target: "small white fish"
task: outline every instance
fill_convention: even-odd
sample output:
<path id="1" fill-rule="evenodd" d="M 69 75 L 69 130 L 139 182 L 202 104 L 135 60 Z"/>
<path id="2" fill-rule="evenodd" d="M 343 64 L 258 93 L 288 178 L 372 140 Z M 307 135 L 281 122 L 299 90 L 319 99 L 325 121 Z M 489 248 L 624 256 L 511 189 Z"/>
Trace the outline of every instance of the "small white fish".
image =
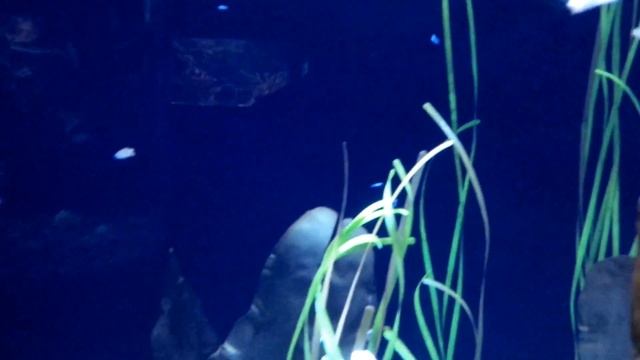
<path id="1" fill-rule="evenodd" d="M 572 14 L 577 14 L 591 9 L 600 6 L 612 3 L 618 0 L 569 0 L 566 5 Z"/>
<path id="2" fill-rule="evenodd" d="M 439 37 L 435 34 L 432 34 L 430 38 L 431 43 L 433 43 L 435 45 L 440 45 L 441 41 Z"/>
<path id="3" fill-rule="evenodd" d="M 225 4 L 220 4 L 217 6 L 217 10 L 221 12 L 224 12 L 229 10 L 229 6 Z"/>
<path id="4" fill-rule="evenodd" d="M 634 28 L 631 33 L 631 36 L 637 39 L 640 39 L 640 26 L 635 28 Z"/>
<path id="5" fill-rule="evenodd" d="M 383 187 L 384 183 L 382 182 L 376 182 L 372 184 L 368 187 L 373 188 L 379 188 Z"/>
<path id="6" fill-rule="evenodd" d="M 354 350 L 351 355 L 350 360 L 376 360 L 376 358 L 374 354 L 367 350 Z"/>
<path id="7" fill-rule="evenodd" d="M 371 189 L 375 189 L 382 188 L 386 185 L 385 184 L 384 182 L 376 182 L 369 185 L 370 190 Z M 397 207 L 398 203 L 398 199 L 396 198 L 393 203 L 392 205 L 395 209 Z"/>
<path id="8" fill-rule="evenodd" d="M 116 152 L 113 156 L 114 159 L 119 160 L 124 160 L 135 156 L 136 152 L 134 148 L 128 147 L 124 147 Z"/>

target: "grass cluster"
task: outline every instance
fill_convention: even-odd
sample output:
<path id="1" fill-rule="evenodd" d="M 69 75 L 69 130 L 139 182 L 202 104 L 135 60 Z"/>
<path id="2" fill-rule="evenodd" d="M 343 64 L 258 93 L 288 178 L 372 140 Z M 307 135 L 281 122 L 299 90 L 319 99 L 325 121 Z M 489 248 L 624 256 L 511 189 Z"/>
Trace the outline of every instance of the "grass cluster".
<path id="1" fill-rule="evenodd" d="M 475 341 L 475 359 L 479 360 L 482 355 L 485 278 L 490 246 L 489 219 L 482 190 L 473 165 L 476 144 L 476 119 L 460 126 L 457 98 L 452 36 L 450 0 L 441 0 L 442 30 L 447 79 L 448 121 L 428 102 L 422 107 L 448 139 L 427 152 L 421 153 L 415 164 L 407 171 L 399 160 L 395 160 L 385 183 L 382 198 L 365 208 L 347 225 L 340 229 L 327 248 L 319 268 L 311 284 L 291 341 L 287 359 L 292 359 L 300 344 L 306 360 L 327 359 L 334 360 L 343 359 L 344 355 L 365 353 L 387 360 L 397 355 L 404 359 L 415 359 L 413 352 L 401 339 L 399 332 L 403 305 L 407 297 L 407 286 L 413 286 L 413 314 L 427 352 L 431 360 L 452 360 L 456 351 L 459 327 L 462 317 L 466 316 L 471 324 Z M 452 148 L 456 175 L 457 209 L 445 270 L 434 269 L 426 224 L 423 173 L 430 160 L 448 148 Z M 384 289 L 377 308 L 351 309 L 351 299 L 364 261 L 363 257 L 338 321 L 330 319 L 327 308 L 333 266 L 337 260 L 352 251 L 374 248 L 391 248 Z M 485 241 L 477 313 L 474 313 L 463 297 L 465 273 L 463 248 L 465 212 L 470 191 L 475 195 L 482 219 Z M 472 0 L 464 0 L 472 90 L 472 120 L 477 118 L 478 88 L 478 72 L 474 13 Z M 417 241 L 420 246 L 423 267 L 421 280 L 416 284 L 407 284 L 404 263 L 407 252 Z M 357 311 L 362 317 L 360 329 L 354 344 L 341 344 L 345 320 L 349 311 Z M 474 133 L 469 152 L 459 139 L 458 134 L 468 129 Z M 357 228 L 373 226 L 369 234 L 357 235 Z M 399 196 L 405 200 L 402 207 L 393 206 Z M 419 230 L 414 236 L 414 222 Z M 342 352 L 349 345 L 352 351 Z M 390 306 L 395 295 L 395 307 Z M 423 296 L 425 288 L 429 296 Z"/>
<path id="2" fill-rule="evenodd" d="M 466 174 L 462 183 L 465 189 L 472 188 L 479 206 L 484 227 L 485 247 L 483 275 L 486 269 L 489 252 L 489 223 L 483 194 L 469 154 L 460 141 L 458 136 L 431 104 L 427 103 L 423 107 L 449 139 L 421 155 L 415 164 L 407 171 L 399 160 L 395 160 L 384 187 L 382 198 L 364 209 L 339 231 L 327 248 L 318 270 L 311 284 L 292 339 L 287 358 L 292 360 L 298 344 L 303 343 L 304 359 L 343 359 L 341 338 L 347 311 L 359 311 L 363 319 L 360 333 L 350 351 L 366 350 L 372 354 L 379 354 L 382 359 L 391 359 L 395 353 L 404 359 L 416 359 L 411 350 L 400 338 L 401 307 L 405 300 L 407 287 L 404 260 L 410 246 L 417 243 L 412 231 L 414 221 L 419 221 L 419 241 L 421 246 L 424 269 L 422 280 L 414 286 L 413 296 L 414 314 L 428 353 L 431 359 L 452 359 L 461 312 L 467 316 L 472 326 L 475 340 L 475 358 L 479 360 L 482 347 L 482 311 L 485 281 L 482 276 L 480 304 L 477 317 L 463 298 L 461 288 L 463 273 L 462 254 L 452 256 L 458 264 L 448 269 L 444 280 L 436 278 L 431 258 L 424 217 L 422 210 L 424 197 L 420 197 L 420 205 L 416 206 L 423 171 L 428 162 L 446 149 L 453 148 L 458 155 Z M 372 248 L 390 247 L 391 253 L 384 289 L 377 308 L 350 309 L 351 292 L 345 301 L 343 312 L 338 321 L 331 320 L 327 310 L 330 279 L 335 262 L 354 251 Z M 421 287 L 428 288 L 431 317 L 425 316 Z M 357 230 L 368 225 L 373 225 L 371 233 L 357 235 Z M 404 206 L 395 208 L 393 204 L 404 194 Z M 352 292 L 359 277 L 360 268 L 353 281 Z M 389 308 L 395 294 L 397 306 Z M 455 277 L 458 281 L 454 288 L 450 283 Z M 473 126 L 475 122 L 462 127 L 460 131 Z M 462 202 L 458 216 L 464 213 Z M 458 247 L 452 252 L 460 252 Z M 427 318 L 433 319 L 430 325 Z"/>
<path id="3" fill-rule="evenodd" d="M 584 285 L 585 274 L 593 264 L 607 257 L 619 255 L 622 242 L 620 234 L 620 179 L 622 136 L 621 123 L 621 107 L 623 98 L 627 97 L 636 111 L 640 114 L 640 103 L 627 83 L 635 62 L 638 45 L 638 39 L 630 35 L 632 28 L 638 25 L 639 1 L 633 0 L 631 10 L 624 9 L 624 1 L 601 7 L 584 110 L 581 132 L 579 172 L 579 203 L 576 240 L 576 255 L 570 295 L 570 316 L 575 342 L 577 334 L 576 305 L 578 295 Z M 631 252 L 636 252 L 634 247 Z"/>

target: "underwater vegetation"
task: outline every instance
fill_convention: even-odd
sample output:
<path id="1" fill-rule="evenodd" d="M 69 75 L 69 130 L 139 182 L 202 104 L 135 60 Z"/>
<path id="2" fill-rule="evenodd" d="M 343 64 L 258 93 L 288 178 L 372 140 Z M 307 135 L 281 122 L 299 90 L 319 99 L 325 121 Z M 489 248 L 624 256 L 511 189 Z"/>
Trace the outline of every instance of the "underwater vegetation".
<path id="1" fill-rule="evenodd" d="M 422 107 L 449 140 L 420 154 L 415 164 L 408 170 L 396 159 L 385 183 L 382 199 L 366 207 L 346 225 L 338 228 L 325 253 L 310 287 L 287 354 L 287 359 L 298 358 L 294 355 L 301 346 L 305 360 L 328 359 L 390 359 L 398 356 L 403 359 L 417 359 L 410 347 L 401 340 L 400 329 L 402 310 L 408 286 L 413 288 L 413 312 L 411 319 L 417 323 L 423 342 L 430 359 L 454 359 L 461 320 L 466 319 L 471 326 L 474 342 L 474 359 L 481 359 L 484 330 L 484 300 L 487 268 L 490 250 L 490 232 L 489 217 L 480 183 L 473 166 L 476 140 L 475 129 L 479 122 L 476 118 L 464 124 L 459 123 L 449 1 L 443 0 L 441 4 L 448 92 L 449 122 L 428 102 Z M 446 270 L 440 271 L 434 268 L 424 212 L 426 177 L 424 170 L 430 160 L 448 147 L 453 147 L 458 203 Z M 365 262 L 366 254 L 373 248 L 381 249 L 386 246 L 392 248 L 381 298 L 377 305 L 364 308 L 351 304 L 352 289 L 344 301 L 344 307 L 338 320 L 331 317 L 326 305 L 327 299 L 330 295 L 332 274 L 336 261 L 356 249 L 366 249 L 361 261 Z M 463 231 L 468 196 L 472 190 L 478 204 L 483 225 L 484 251 L 477 308 L 475 313 L 463 296 L 465 272 L 464 264 Z M 478 98 L 478 74 L 473 3 L 468 0 L 466 5 L 472 96 L 471 112 L 475 117 Z M 407 284 L 404 262 L 406 254 L 418 240 L 420 244 L 424 272 L 418 284 Z M 354 312 L 363 318 L 355 342 L 344 343 L 342 336 L 345 318 Z M 467 150 L 457 135 L 466 130 L 473 132 L 471 151 Z M 370 223 L 373 227 L 370 233 L 358 235 L 353 232 Z M 405 203 L 399 207 L 394 206 L 402 194 Z M 429 292 L 428 302 L 422 296 L 423 288 Z M 418 235 L 414 235 L 414 223 L 418 223 Z M 424 302 L 429 304 L 428 311 L 423 308 Z M 358 272 L 352 284 L 357 284 Z M 349 165 L 345 154 L 345 168 Z M 345 169 L 345 183 L 349 180 Z M 395 307 L 390 306 L 395 296 Z M 344 351 L 345 346 L 352 351 Z"/>
<path id="2" fill-rule="evenodd" d="M 361 309 L 356 306 L 352 311 L 362 314 L 362 320 L 357 341 L 353 344 L 352 353 L 378 354 L 384 338 L 387 342 L 382 358 L 388 359 L 396 354 L 405 359 L 414 359 L 412 352 L 402 341 L 399 334 L 401 314 L 401 305 L 396 308 L 392 327 L 385 325 L 393 294 L 397 292 L 397 304 L 403 304 L 406 284 L 404 264 L 404 258 L 411 245 L 417 241 L 412 235 L 412 225 L 414 221 L 414 206 L 423 170 L 428 161 L 447 148 L 453 146 L 458 153 L 466 171 L 465 191 L 471 184 L 480 207 L 484 227 L 485 249 L 484 274 L 488 260 L 490 232 L 488 215 L 481 188 L 470 158 L 457 136 L 431 104 L 426 103 L 424 108 L 449 138 L 449 140 L 421 155 L 414 166 L 407 171 L 397 159 L 385 185 L 383 198 L 364 209 L 342 228 L 338 228 L 338 232 L 328 247 L 311 285 L 287 355 L 288 359 L 292 359 L 302 331 L 306 329 L 303 341 L 304 359 L 318 359 L 320 343 L 325 353 L 322 358 L 331 359 L 343 359 L 343 351 L 340 346 L 344 319 L 351 310 L 353 289 L 346 298 L 344 308 L 335 329 L 326 307 L 326 301 L 331 290 L 331 281 L 334 264 L 341 258 L 359 248 L 367 249 L 362 256 L 363 262 L 371 248 L 391 247 L 392 252 L 382 297 L 376 308 L 372 307 Z M 467 317 L 473 328 L 476 349 L 474 358 L 480 359 L 482 344 L 482 314 L 477 319 L 459 291 L 455 291 L 448 283 L 435 279 L 423 216 L 419 220 L 421 230 L 420 241 L 422 249 L 425 274 L 414 290 L 414 306 L 420 330 L 431 359 L 454 358 L 451 336 L 455 337 L 461 311 Z M 431 306 L 436 323 L 437 339 L 431 332 L 424 316 L 420 291 L 422 284 L 430 290 Z M 372 232 L 359 235 L 353 233 L 368 223 L 374 224 Z M 392 203 L 405 191 L 405 204 L 397 209 Z M 481 283 L 479 311 L 483 311 L 484 275 Z M 446 313 L 447 305 L 452 306 L 454 318 L 449 319 L 440 316 Z M 448 347 L 444 346 L 444 330 L 449 330 Z M 309 323 L 312 308 L 315 321 L 311 331 Z M 450 323 L 450 329 L 437 322 L 442 319 Z M 462 270 L 458 270 L 458 287 L 461 286 Z M 392 188 L 392 182 L 397 175 L 399 184 Z M 359 270 L 353 281 L 355 285 L 359 276 Z M 380 235 L 382 227 L 386 234 Z M 443 293 L 441 299 L 437 292 Z M 444 300 L 449 298 L 453 303 Z"/>
<path id="3" fill-rule="evenodd" d="M 435 329 L 435 336 L 427 323 L 421 303 L 420 284 L 416 286 L 414 296 L 415 316 L 430 359 L 453 359 L 461 311 L 466 315 L 473 329 L 476 349 L 474 359 L 482 357 L 484 289 L 486 277 L 482 277 L 477 319 L 462 296 L 463 262 L 459 242 L 470 181 L 480 206 L 484 225 L 486 246 L 483 274 L 486 269 L 489 253 L 489 222 L 482 192 L 469 155 L 454 134 L 458 129 L 456 92 L 449 20 L 449 1 L 443 0 L 442 5 L 443 27 L 449 94 L 449 122 L 445 121 L 429 103 L 424 108 L 456 146 L 455 160 L 460 205 L 445 280 L 439 282 L 432 267 L 423 214 L 414 213 L 414 205 L 420 181 L 421 168 L 436 148 L 420 159 L 408 173 L 397 161 L 386 182 L 384 199 L 366 208 L 344 229 L 339 228 L 325 255 L 311 286 L 287 356 L 290 360 L 299 341 L 303 343 L 305 359 L 320 359 L 318 347 L 325 349 L 323 359 L 344 359 L 341 343 L 342 319 L 333 324 L 325 308 L 333 263 L 344 253 L 357 246 L 377 247 L 392 246 L 392 251 L 381 301 L 377 308 L 355 309 L 363 314 L 361 341 L 354 344 L 352 355 L 366 353 L 371 358 L 391 359 L 395 354 L 404 359 L 415 359 L 410 349 L 401 339 L 399 328 L 402 305 L 397 305 L 395 313 L 387 314 L 392 294 L 397 293 L 397 303 L 403 304 L 405 291 L 404 256 L 415 240 L 411 234 L 411 227 L 416 217 L 419 223 L 423 258 L 425 266 L 422 282 L 429 289 Z M 638 44 L 638 1 L 634 1 L 631 11 L 623 11 L 623 1 L 570 1 L 566 4 L 573 14 L 600 7 L 600 16 L 586 98 L 581 135 L 579 171 L 579 207 L 577 223 L 575 271 L 571 287 L 569 311 L 576 344 L 575 355 L 576 359 L 597 359 L 630 358 L 632 351 L 630 330 L 638 328 L 630 320 L 632 258 L 620 256 L 620 190 L 621 104 L 624 97 L 628 98 L 640 116 L 640 102 L 627 84 L 634 62 Z M 474 94 L 473 115 L 477 104 L 477 83 L 478 79 L 472 3 L 467 0 L 467 14 Z M 372 234 L 352 236 L 350 231 L 371 221 L 375 223 Z M 404 206 L 397 209 L 391 205 L 403 190 L 407 192 Z M 446 337 L 445 315 L 450 298 L 454 305 Z M 394 176 L 398 176 L 400 185 L 392 191 L 391 183 Z M 348 296 L 341 319 L 351 310 Z M 637 237 L 630 252 L 634 257 L 637 253 Z M 594 132 L 601 136 L 600 144 L 594 145 Z M 381 238 L 378 234 L 382 223 L 387 235 Z M 598 116 L 602 117 L 600 127 L 593 124 Z M 467 172 L 462 182 L 462 165 Z M 388 342 L 382 351 L 382 337 Z M 580 320 L 576 320 L 576 308 L 580 313 Z M 457 285 L 450 280 L 458 275 Z"/>
<path id="4" fill-rule="evenodd" d="M 78 211 L 69 205 L 30 221 L 0 218 L 1 279 L 40 285 L 64 279 L 70 288 L 74 282 L 96 282 L 95 300 L 114 292 L 127 302 L 127 288 L 118 285 L 132 277 L 152 289 L 158 277 L 158 259 L 169 259 L 164 293 L 147 291 L 148 302 L 156 306 L 145 323 L 144 346 L 156 360 L 363 360 L 487 358 L 486 338 L 506 335 L 491 333 L 487 303 L 496 300 L 518 302 L 488 274 L 495 245 L 509 247 L 507 242 L 495 242 L 492 236 L 501 222 L 491 211 L 492 198 L 477 166 L 482 160 L 480 132 L 485 124 L 481 101 L 501 101 L 481 93 L 475 6 L 473 0 L 439 0 L 439 30 L 428 29 L 421 39 L 444 57 L 439 70 L 443 84 L 439 97 L 421 99 L 423 123 L 408 130 L 433 127 L 432 137 L 410 162 L 396 157 L 371 187 L 381 191 L 381 196 L 351 212 L 351 172 L 363 164 L 350 161 L 350 144 L 342 143 L 343 175 L 340 209 L 319 206 L 305 212 L 287 228 L 264 261 L 252 300 L 245 310 L 224 336 L 218 336 L 206 308 L 207 296 L 195 284 L 229 283 L 232 273 L 247 272 L 245 258 L 265 255 L 243 242 L 241 231 L 269 221 L 264 212 L 275 212 L 279 197 L 268 197 L 269 208 L 253 211 L 246 203 L 251 195 L 230 199 L 242 205 L 233 210 L 224 197 L 172 199 L 172 216 L 184 211 L 188 215 L 163 218 L 167 225 L 131 217 L 116 209 L 112 221 Z M 175 148 L 139 143 L 132 134 L 92 147 L 97 138 L 109 138 L 107 122 L 145 134 L 157 131 L 159 138 L 186 129 L 164 118 L 154 131 L 128 117 L 86 125 L 90 106 L 71 98 L 69 89 L 55 91 L 54 80 L 82 68 L 93 83 L 106 79 L 116 84 L 117 100 L 106 98 L 102 109 L 125 107 L 119 100 L 135 97 L 118 89 L 126 83 L 138 85 L 150 77 L 163 111 L 212 115 L 219 127 L 192 124 L 194 136 L 179 137 L 183 145 L 211 151 L 206 160 L 222 159 L 211 173 L 187 178 L 204 184 L 211 193 L 228 191 L 223 181 L 250 183 L 244 177 L 260 178 L 265 188 L 247 193 L 271 192 L 274 181 L 254 162 L 236 164 L 233 152 L 212 152 L 209 144 L 218 142 L 237 150 L 254 140 L 274 136 L 266 131 L 285 132 L 286 127 L 322 126 L 318 118 L 303 125 L 274 121 L 263 114 L 271 98 L 292 104 L 301 98 L 277 99 L 308 74 L 306 55 L 294 60 L 265 39 L 224 34 L 205 36 L 193 31 L 171 36 L 156 33 L 161 27 L 163 1 L 146 0 L 139 14 L 144 23 L 135 32 L 121 31 L 124 40 L 96 55 L 79 51 L 65 38 L 56 42 L 46 37 L 46 22 L 33 15 L 0 16 L 0 90 L 19 112 L 28 113 L 50 96 L 67 101 L 41 107 L 56 120 L 66 148 L 95 163 L 95 152 L 120 175 L 148 161 L 138 172 L 174 184 L 163 175 L 183 172 L 194 159 L 171 153 Z M 640 206 L 638 202 L 635 239 L 625 238 L 627 217 L 622 202 L 638 196 L 623 188 L 625 163 L 622 148 L 635 148 L 634 137 L 627 138 L 626 127 L 640 116 L 640 101 L 635 94 L 638 84 L 637 50 L 640 39 L 640 0 L 570 0 L 562 5 L 566 15 L 588 13 L 598 17 L 590 69 L 584 76 L 586 86 L 577 161 L 575 235 L 572 258 L 563 259 L 573 272 L 562 285 L 563 297 L 562 327 L 573 335 L 574 358 L 583 360 L 640 358 L 640 262 L 637 257 L 640 228 Z M 179 265 L 175 245 L 162 230 L 164 225 L 184 229 L 196 223 L 190 216 L 206 219 L 205 233 L 236 216 L 242 219 L 219 243 L 236 245 L 242 251 L 215 261 L 231 269 L 216 278 L 197 279 L 198 267 L 186 256 Z M 127 184 L 112 191 L 96 186 L 90 190 L 113 202 L 126 201 L 143 189 L 160 199 L 166 187 L 129 186 L 130 177 L 110 177 L 103 182 Z M 15 197 L 6 197 L 16 166 L 6 166 L 4 155 L 0 159 L 0 214 Z M 280 150 L 298 177 L 303 167 L 313 167 L 319 179 L 325 174 L 318 164 L 301 162 L 291 150 Z M 214 200 L 224 216 L 209 218 L 207 211 L 189 213 L 180 207 Z M 98 58 L 113 51 L 112 72 L 82 65 L 88 55 Z M 287 181 L 303 183 L 286 189 L 279 196 L 315 191 L 304 179 L 282 175 Z M 231 14 L 242 4 L 207 4 L 212 12 Z M 126 47 L 142 52 L 134 66 L 120 59 Z M 240 140 L 225 132 L 226 121 L 238 123 L 237 134 L 254 133 Z M 165 171 L 150 171 L 149 158 L 154 148 Z M 443 168 L 452 172 L 443 184 L 434 185 L 435 172 Z M 56 300 L 74 309 L 74 302 L 91 302 L 91 298 L 69 299 L 63 294 Z M 107 171 L 75 171 L 85 179 L 102 178 Z M 190 182 L 177 184 L 176 198 L 188 197 Z M 142 109 L 152 104 L 131 100 L 140 118 L 150 115 Z M 359 151 L 375 153 L 382 144 L 367 141 Z M 434 206 L 450 221 L 448 226 L 431 217 Z M 538 266 L 552 268 L 541 254 L 508 254 L 540 258 Z M 110 75 L 130 72 L 123 63 L 136 69 L 127 81 Z M 234 320 L 237 316 L 223 306 L 215 311 Z M 137 275 L 126 271 L 134 264 L 145 267 Z M 265 154 L 265 148 L 251 149 L 253 159 Z M 132 319 L 145 309 L 127 309 Z M 296 147 L 305 148 L 307 139 L 295 139 Z M 433 197 L 442 185 L 452 191 Z M 514 273 L 508 281 L 527 282 Z M 156 63 L 149 59 L 160 52 L 164 57 Z M 526 350 L 504 356 L 527 356 Z M 151 72 L 139 70 L 154 62 Z M 542 281 L 562 283 L 554 276 Z M 403 141 L 389 135 L 385 142 Z M 64 185 L 72 189 L 82 179 Z M 238 168 L 247 168 L 247 173 L 235 174 Z M 254 116 L 262 122 L 242 121 Z M 530 341 L 544 343 L 543 335 Z M 77 170 L 72 160 L 65 166 Z M 232 287 L 252 287 L 235 282 Z M 109 282 L 115 272 L 119 281 Z"/>
<path id="5" fill-rule="evenodd" d="M 390 359 L 398 356 L 404 359 L 416 359 L 415 351 L 401 339 L 400 328 L 403 321 L 415 321 L 429 359 L 454 359 L 458 345 L 458 335 L 463 321 L 470 324 L 473 342 L 473 359 L 481 359 L 484 331 L 484 299 L 490 248 L 489 216 L 480 182 L 473 166 L 476 144 L 475 130 L 480 123 L 476 118 L 463 122 L 459 120 L 449 1 L 443 0 L 442 5 L 443 32 L 442 41 L 445 50 L 449 119 L 445 119 L 430 102 L 425 103 L 423 109 L 441 131 L 445 140 L 428 151 L 421 151 L 415 163 L 407 169 L 399 159 L 394 161 L 385 181 L 378 185 L 383 189 L 382 198 L 370 204 L 352 218 L 345 218 L 349 176 L 348 148 L 343 147 L 344 167 L 343 203 L 339 214 L 330 209 L 319 208 L 309 211 L 291 226 L 277 244 L 264 267 L 257 292 L 248 312 L 236 322 L 228 337 L 209 359 L 327 359 Z M 427 195 L 427 168 L 432 160 L 448 149 L 453 150 L 457 200 L 454 229 L 444 269 L 436 269 L 433 260 L 434 254 L 430 246 L 425 211 Z M 473 196 L 477 202 L 483 230 L 479 237 L 485 240 L 482 267 L 473 271 L 479 275 L 479 297 L 475 306 L 467 302 L 463 295 L 465 275 L 463 241 L 466 210 L 469 196 Z M 471 114 L 476 114 L 478 91 L 478 74 L 473 6 L 469 0 L 466 7 L 472 95 Z M 375 253 L 384 248 L 391 250 L 385 280 L 379 300 L 374 289 L 373 264 Z M 409 283 L 404 263 L 408 252 L 418 247 L 422 258 L 422 272 L 417 283 Z M 167 334 L 162 328 L 170 328 L 169 308 L 163 305 L 164 315 L 157 324 L 153 334 Z M 175 336 L 154 337 L 154 348 L 168 349 L 164 344 L 176 343 Z M 471 145 L 468 149 L 458 137 L 465 132 L 473 133 Z M 181 352 L 166 350 L 157 354 L 156 359 L 164 359 Z M 406 301 L 414 312 L 404 315 L 402 310 Z M 193 57 L 185 57 L 190 64 L 187 69 L 193 68 Z M 241 102 L 237 106 L 251 105 L 251 101 Z M 202 64 L 219 64 L 202 60 Z"/>
<path id="6" fill-rule="evenodd" d="M 570 297 L 570 312 L 576 347 L 576 357 L 583 359 L 602 359 L 619 356 L 628 358 L 631 353 L 629 311 L 623 310 L 624 316 L 600 315 L 600 319 L 613 319 L 611 329 L 616 329 L 624 334 L 597 336 L 597 332 L 607 332 L 607 325 L 595 326 L 585 313 L 598 307 L 596 303 L 584 304 L 595 297 L 592 285 L 599 273 L 606 273 L 605 263 L 621 262 L 624 269 L 614 284 L 623 284 L 621 299 L 613 309 L 629 309 L 632 261 L 620 255 L 626 253 L 637 256 L 637 238 L 629 250 L 621 249 L 625 241 L 621 240 L 620 201 L 620 189 L 621 149 L 623 142 L 632 140 L 623 140 L 624 124 L 621 108 L 623 99 L 629 99 L 638 116 L 640 113 L 640 104 L 633 91 L 627 84 L 634 66 L 639 39 L 633 34 L 638 24 L 638 2 L 633 0 L 631 10 L 625 2 L 601 1 L 590 3 L 589 8 L 608 3 L 612 4 L 601 7 L 584 107 L 580 146 L 578 210 L 576 242 L 576 259 Z M 606 300 L 602 299 L 602 307 L 606 303 L 613 304 L 614 292 L 602 286 L 598 291 L 613 294 Z M 576 320 L 576 308 L 582 312 L 582 320 Z M 609 342 L 605 339 L 621 338 L 620 342 Z M 616 349 L 622 353 L 614 356 L 611 349 Z M 598 348 L 596 338 L 602 341 Z"/>

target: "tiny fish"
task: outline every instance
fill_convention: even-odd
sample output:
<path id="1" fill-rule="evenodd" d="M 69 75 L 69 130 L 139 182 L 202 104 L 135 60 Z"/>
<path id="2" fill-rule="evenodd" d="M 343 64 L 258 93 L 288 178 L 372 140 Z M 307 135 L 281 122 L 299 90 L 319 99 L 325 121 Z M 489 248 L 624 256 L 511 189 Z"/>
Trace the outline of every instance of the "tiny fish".
<path id="1" fill-rule="evenodd" d="M 135 156 L 136 152 L 134 148 L 128 147 L 124 147 L 116 152 L 113 156 L 114 159 L 118 160 L 122 160 L 130 158 Z"/>
<path id="2" fill-rule="evenodd" d="M 436 34 L 432 34 L 430 38 L 431 43 L 433 43 L 435 45 L 440 45 L 441 40 L 440 39 Z"/>
<path id="3" fill-rule="evenodd" d="M 383 187 L 384 183 L 382 182 L 374 182 L 376 183 L 372 183 L 369 187 L 373 189 L 374 188 L 379 188 Z"/>
<path id="4" fill-rule="evenodd" d="M 225 4 L 220 4 L 217 6 L 217 10 L 221 12 L 225 12 L 225 11 L 229 10 L 229 6 Z"/>
<path id="5" fill-rule="evenodd" d="M 354 350 L 351 355 L 350 360 L 376 360 L 376 357 L 370 351 L 366 350 Z"/>
<path id="6" fill-rule="evenodd" d="M 569 0 L 566 5 L 572 14 L 577 14 L 591 9 L 600 6 L 612 3 L 618 0 Z"/>
<path id="7" fill-rule="evenodd" d="M 637 39 L 640 39 L 640 26 L 635 28 L 634 28 L 631 33 L 631 37 L 632 36 Z"/>

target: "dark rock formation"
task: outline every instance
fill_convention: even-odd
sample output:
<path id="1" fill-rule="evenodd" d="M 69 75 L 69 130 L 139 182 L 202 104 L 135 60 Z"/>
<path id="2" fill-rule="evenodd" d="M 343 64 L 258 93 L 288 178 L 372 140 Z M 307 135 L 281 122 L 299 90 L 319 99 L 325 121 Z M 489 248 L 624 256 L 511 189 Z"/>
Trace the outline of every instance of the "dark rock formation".
<path id="1" fill-rule="evenodd" d="M 175 257 L 171 249 L 170 254 L 170 270 L 167 289 L 162 301 L 162 314 L 153 328 L 151 336 L 151 344 L 154 360 L 196 360 L 205 359 L 214 351 L 217 344 L 217 338 L 203 313 L 200 302 L 182 275 Z"/>
<path id="2" fill-rule="evenodd" d="M 607 259 L 594 264 L 587 274 L 585 286 L 578 299 L 578 329 L 579 329 L 577 350 L 580 360 L 599 360 L 632 359 L 632 347 L 630 335 L 631 282 L 634 260 L 626 255 Z"/>
<path id="3" fill-rule="evenodd" d="M 211 346 L 216 342 L 198 301 L 181 275 L 172 254 L 172 269 L 167 294 L 162 301 L 163 312 L 151 333 L 152 347 L 155 360 L 199 360 L 208 358 L 212 360 L 281 360 L 285 358 L 295 326 L 307 294 L 309 285 L 317 270 L 327 245 L 331 239 L 338 216 L 332 209 L 319 207 L 307 212 L 292 225 L 278 242 L 262 270 L 259 286 L 249 311 L 237 321 L 224 343 L 213 353 Z M 364 263 L 362 275 L 355 290 L 352 302 L 352 310 L 347 317 L 343 339 L 346 351 L 350 351 L 365 307 L 376 304 L 373 252 L 369 252 Z M 327 306 L 333 319 L 338 319 L 341 312 L 355 272 L 360 263 L 362 253 L 354 252 L 335 263 L 331 290 Z"/>
<path id="4" fill-rule="evenodd" d="M 279 241 L 266 263 L 261 275 L 259 288 L 247 314 L 238 320 L 223 345 L 211 356 L 209 360 L 250 360 L 267 359 L 280 360 L 285 358 L 300 311 L 307 295 L 308 287 L 317 269 L 325 249 L 331 238 L 338 217 L 334 210 L 320 207 L 307 212 L 293 224 Z M 338 318 L 362 254 L 354 253 L 338 261 L 335 266 L 328 307 L 334 320 Z M 352 304 L 352 309 L 363 309 L 368 305 L 376 305 L 373 253 L 368 253 L 362 276 L 358 284 Z M 348 317 L 343 341 L 346 346 L 352 346 L 362 313 L 358 311 L 352 311 Z"/>

